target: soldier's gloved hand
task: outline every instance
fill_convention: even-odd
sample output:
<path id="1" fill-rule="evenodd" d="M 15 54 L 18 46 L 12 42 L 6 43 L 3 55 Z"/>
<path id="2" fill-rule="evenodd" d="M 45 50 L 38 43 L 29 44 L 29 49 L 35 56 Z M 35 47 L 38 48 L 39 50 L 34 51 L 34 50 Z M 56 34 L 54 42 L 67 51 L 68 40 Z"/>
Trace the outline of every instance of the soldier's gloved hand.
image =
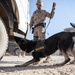
<path id="1" fill-rule="evenodd" d="M 52 10 L 55 10 L 56 4 L 57 3 L 53 2 Z"/>
<path id="2" fill-rule="evenodd" d="M 53 7 L 55 8 L 56 7 L 56 3 L 54 1 L 53 3 Z"/>

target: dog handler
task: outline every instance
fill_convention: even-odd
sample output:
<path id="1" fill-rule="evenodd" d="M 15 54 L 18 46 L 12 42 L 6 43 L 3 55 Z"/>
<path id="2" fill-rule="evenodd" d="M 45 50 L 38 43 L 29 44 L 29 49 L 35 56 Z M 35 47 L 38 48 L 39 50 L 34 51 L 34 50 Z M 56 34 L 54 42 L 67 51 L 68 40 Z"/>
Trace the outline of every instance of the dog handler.
<path id="1" fill-rule="evenodd" d="M 36 7 L 37 5 L 37 8 L 34 12 L 31 18 L 30 24 L 30 28 L 33 27 L 35 28 L 32 29 L 34 37 L 34 41 L 40 40 L 44 40 L 45 38 L 45 26 L 46 24 L 44 22 L 46 18 L 47 17 L 51 19 L 52 19 L 55 13 L 54 9 L 55 10 L 56 3 L 53 3 L 53 8 L 51 13 L 47 12 L 47 11 L 42 9 L 43 4 L 42 0 L 37 0 Z M 49 58 L 49 55 L 46 59 L 46 62 Z"/>

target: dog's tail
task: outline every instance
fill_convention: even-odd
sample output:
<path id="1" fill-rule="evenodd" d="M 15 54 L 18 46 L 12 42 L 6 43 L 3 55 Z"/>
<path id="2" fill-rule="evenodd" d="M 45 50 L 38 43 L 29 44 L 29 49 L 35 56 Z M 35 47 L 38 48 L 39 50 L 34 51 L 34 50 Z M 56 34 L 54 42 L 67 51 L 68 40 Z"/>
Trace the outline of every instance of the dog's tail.
<path id="1" fill-rule="evenodd" d="M 74 37 L 75 37 L 75 32 L 71 32 L 71 36 Z"/>

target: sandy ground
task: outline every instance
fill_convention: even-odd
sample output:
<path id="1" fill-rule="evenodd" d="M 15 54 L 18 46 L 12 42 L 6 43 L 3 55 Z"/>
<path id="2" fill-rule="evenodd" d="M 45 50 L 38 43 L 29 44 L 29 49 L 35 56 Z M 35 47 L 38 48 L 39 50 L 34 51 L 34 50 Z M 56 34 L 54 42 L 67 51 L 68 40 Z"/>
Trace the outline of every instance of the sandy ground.
<path id="1" fill-rule="evenodd" d="M 38 65 L 34 65 L 32 64 L 26 67 L 17 67 L 17 68 L 13 66 L 18 65 L 23 64 L 23 63 L 28 61 L 29 60 L 33 58 L 31 56 L 27 56 L 23 58 L 22 57 L 18 58 L 17 56 L 4 56 L 2 60 L 0 62 L 0 75 L 75 75 L 75 64 L 69 64 L 69 63 L 63 66 L 55 66 L 55 64 L 59 63 L 65 60 L 64 59 L 62 56 L 51 56 L 52 60 L 51 60 L 47 63 L 43 63 L 43 61 L 45 58 L 40 61 Z M 72 57 L 69 58 L 74 59 Z"/>

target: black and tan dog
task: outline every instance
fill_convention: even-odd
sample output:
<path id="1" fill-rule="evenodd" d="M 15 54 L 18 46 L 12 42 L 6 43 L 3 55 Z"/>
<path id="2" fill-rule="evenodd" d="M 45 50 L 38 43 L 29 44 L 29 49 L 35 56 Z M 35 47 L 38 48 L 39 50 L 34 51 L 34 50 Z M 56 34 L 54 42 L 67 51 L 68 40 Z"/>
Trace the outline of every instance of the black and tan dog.
<path id="1" fill-rule="evenodd" d="M 73 50 L 74 42 L 72 38 L 75 36 L 75 32 L 60 32 L 58 33 L 53 35 L 47 39 L 42 41 L 34 41 L 30 40 L 32 41 L 29 40 L 17 37 L 14 37 L 15 40 L 23 51 L 26 51 L 28 53 L 32 51 L 33 50 L 32 54 L 33 58 L 33 59 L 21 65 L 17 65 L 17 67 L 23 66 L 24 67 L 30 64 L 41 60 L 39 59 L 50 55 L 57 51 L 59 49 L 64 56 L 65 58 L 64 62 L 60 63 L 60 65 L 63 65 L 70 61 L 70 59 L 67 52 L 70 51 L 71 54 L 73 55 L 74 59 L 72 62 L 69 63 L 74 63 L 75 61 L 75 54 Z M 44 42 L 44 46 L 43 50 L 38 50 L 40 51 L 34 50 L 36 49 L 36 45 L 40 43 L 40 42 Z"/>

